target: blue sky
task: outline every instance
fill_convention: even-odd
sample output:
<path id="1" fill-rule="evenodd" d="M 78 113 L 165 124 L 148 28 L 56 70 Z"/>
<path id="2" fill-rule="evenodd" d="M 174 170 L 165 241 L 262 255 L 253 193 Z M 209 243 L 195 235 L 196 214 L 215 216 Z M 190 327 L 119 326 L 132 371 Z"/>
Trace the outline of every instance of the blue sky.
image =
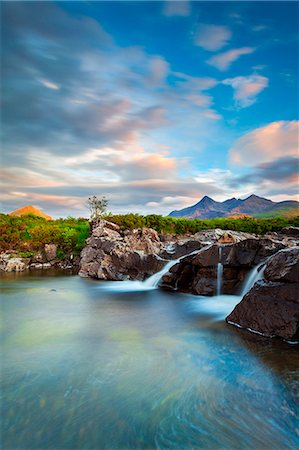
<path id="1" fill-rule="evenodd" d="M 1 76 L 3 95 L 2 118 L 2 212 L 8 212 L 25 204 L 32 204 L 54 216 L 87 215 L 86 200 L 89 195 L 107 195 L 111 212 L 168 213 L 196 202 L 206 194 L 219 201 L 234 196 L 243 198 L 253 193 L 278 201 L 298 198 L 298 3 L 290 2 L 2 2 L 2 72 Z"/>

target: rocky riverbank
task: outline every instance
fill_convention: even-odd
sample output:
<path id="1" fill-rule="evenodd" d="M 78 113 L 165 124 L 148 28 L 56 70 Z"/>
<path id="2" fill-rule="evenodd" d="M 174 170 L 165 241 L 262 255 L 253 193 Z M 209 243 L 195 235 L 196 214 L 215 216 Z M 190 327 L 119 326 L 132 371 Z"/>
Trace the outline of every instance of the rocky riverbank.
<path id="1" fill-rule="evenodd" d="M 80 257 L 73 254 L 64 255 L 62 259 L 58 257 L 57 245 L 53 244 L 45 244 L 42 249 L 36 252 L 23 252 L 19 253 L 9 250 L 0 254 L 0 271 L 7 272 L 21 272 L 32 269 L 49 269 L 53 268 L 62 269 L 72 269 L 79 270 Z"/>

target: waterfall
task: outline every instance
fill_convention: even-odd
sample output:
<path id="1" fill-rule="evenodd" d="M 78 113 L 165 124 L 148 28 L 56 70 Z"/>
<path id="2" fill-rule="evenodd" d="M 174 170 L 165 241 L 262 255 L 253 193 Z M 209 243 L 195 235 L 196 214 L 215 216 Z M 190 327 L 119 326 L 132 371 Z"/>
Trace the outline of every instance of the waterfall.
<path id="1" fill-rule="evenodd" d="M 221 262 L 222 252 L 222 248 L 220 244 L 219 249 L 219 255 L 217 267 L 217 287 L 216 294 L 218 297 L 221 293 L 222 284 L 223 272 L 223 265 Z"/>
<path id="2" fill-rule="evenodd" d="M 154 288 L 158 287 L 159 282 L 161 279 L 170 269 L 172 267 L 186 257 L 189 256 L 197 254 L 200 250 L 196 250 L 183 256 L 182 256 L 175 260 L 172 260 L 168 261 L 166 265 L 158 272 L 154 274 L 147 279 L 142 283 L 146 288 Z"/>
<path id="3" fill-rule="evenodd" d="M 263 261 L 263 262 L 254 267 L 250 272 L 248 276 L 245 281 L 241 294 L 242 297 L 249 291 L 258 280 L 262 279 L 264 271 L 266 265 L 266 261 Z M 261 267 L 264 266 L 263 268 Z"/>

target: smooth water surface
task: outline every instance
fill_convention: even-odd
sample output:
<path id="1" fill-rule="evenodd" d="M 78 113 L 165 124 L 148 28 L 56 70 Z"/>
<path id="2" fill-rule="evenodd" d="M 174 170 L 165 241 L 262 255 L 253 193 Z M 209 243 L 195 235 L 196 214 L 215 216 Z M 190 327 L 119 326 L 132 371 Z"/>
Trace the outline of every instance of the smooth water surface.
<path id="1" fill-rule="evenodd" d="M 2 277 L 2 325 L 3 331 L 2 382 L 2 449 L 41 449 L 88 449 L 92 450 L 113 449 L 294 449 L 299 447 L 298 403 L 299 367 L 298 347 L 279 340 L 271 340 L 242 331 L 226 324 L 223 319 L 240 299 L 233 296 L 222 296 L 207 298 L 150 290 L 123 292 L 119 285 L 113 291 L 113 283 L 107 284 L 74 276 L 49 276 L 44 275 L 8 274 Z"/>

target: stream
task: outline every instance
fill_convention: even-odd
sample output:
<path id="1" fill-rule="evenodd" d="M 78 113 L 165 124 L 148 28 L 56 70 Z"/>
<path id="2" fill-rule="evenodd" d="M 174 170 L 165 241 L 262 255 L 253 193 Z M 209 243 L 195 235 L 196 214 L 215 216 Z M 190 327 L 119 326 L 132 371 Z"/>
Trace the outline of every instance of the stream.
<path id="1" fill-rule="evenodd" d="M 42 449 L 84 449 L 88 450 L 121 449 L 294 449 L 299 447 L 299 363 L 298 346 L 288 344 L 278 339 L 268 339 L 225 324 L 224 318 L 242 298 L 238 296 L 219 295 L 212 298 L 160 291 L 153 282 L 102 282 L 57 272 L 41 272 L 1 274 L 2 347 L 2 449 Z"/>

